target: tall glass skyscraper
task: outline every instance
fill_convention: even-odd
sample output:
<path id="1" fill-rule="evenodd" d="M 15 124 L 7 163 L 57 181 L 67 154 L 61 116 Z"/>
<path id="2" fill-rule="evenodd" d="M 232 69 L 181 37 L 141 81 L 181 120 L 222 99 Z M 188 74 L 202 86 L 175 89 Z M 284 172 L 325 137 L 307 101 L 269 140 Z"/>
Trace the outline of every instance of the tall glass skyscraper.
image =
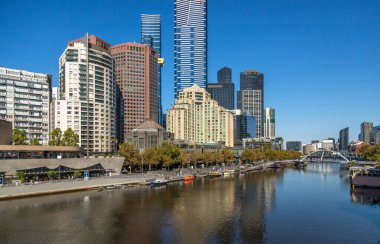
<path id="1" fill-rule="evenodd" d="M 256 136 L 259 138 L 265 136 L 264 129 L 264 119 L 265 121 L 264 112 L 264 75 L 256 70 L 248 70 L 240 73 L 240 89 L 237 93 L 237 108 L 242 110 L 244 112 L 248 112 L 252 114 L 256 118 L 257 124 Z"/>
<path id="2" fill-rule="evenodd" d="M 161 16 L 158 14 L 141 14 L 141 41 L 142 43 L 150 46 L 157 52 L 158 58 L 161 58 Z M 158 64 L 158 118 L 158 122 L 163 126 L 162 105 L 162 91 L 161 64 Z"/>
<path id="3" fill-rule="evenodd" d="M 174 45 L 174 72 L 175 98 L 177 98 L 178 93 L 184 88 L 190 87 L 195 83 L 203 88 L 207 88 L 207 0 L 174 0 L 175 7 L 174 14 L 175 18 L 174 37 L 175 42 Z"/>

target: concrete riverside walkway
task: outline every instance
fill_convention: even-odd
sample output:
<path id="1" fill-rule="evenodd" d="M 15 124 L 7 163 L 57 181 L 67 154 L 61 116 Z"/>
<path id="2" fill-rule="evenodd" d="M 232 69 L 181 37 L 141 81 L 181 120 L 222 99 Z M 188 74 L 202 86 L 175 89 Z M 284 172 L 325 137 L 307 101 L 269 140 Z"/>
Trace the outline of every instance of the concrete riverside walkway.
<path id="1" fill-rule="evenodd" d="M 148 180 L 152 180 L 156 178 L 154 174 L 146 174 L 142 175 L 132 175 L 124 177 L 113 177 L 91 178 L 88 180 L 79 179 L 81 180 L 65 180 L 57 182 L 44 182 L 39 184 L 27 185 L 14 186 L 4 187 L 0 187 L 0 201 L 9 199 L 27 197 L 44 195 L 71 192 L 87 190 L 102 187 L 117 185 L 139 184 L 144 183 Z"/>

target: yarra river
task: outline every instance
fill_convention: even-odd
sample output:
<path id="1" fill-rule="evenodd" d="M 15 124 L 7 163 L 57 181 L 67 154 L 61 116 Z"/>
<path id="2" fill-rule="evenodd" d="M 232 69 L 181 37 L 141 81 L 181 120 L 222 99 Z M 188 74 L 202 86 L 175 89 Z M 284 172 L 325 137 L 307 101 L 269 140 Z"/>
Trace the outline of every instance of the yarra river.
<path id="1" fill-rule="evenodd" d="M 348 171 L 333 163 L 312 163 L 304 170 L 291 169 L 269 170 L 238 175 L 227 178 L 199 179 L 189 184 L 181 183 L 171 183 L 161 188 L 138 187 L 99 192 L 91 191 L 7 201 L 0 202 L 0 243 L 188 243 L 380 243 L 380 189 L 351 189 L 348 177 Z"/>

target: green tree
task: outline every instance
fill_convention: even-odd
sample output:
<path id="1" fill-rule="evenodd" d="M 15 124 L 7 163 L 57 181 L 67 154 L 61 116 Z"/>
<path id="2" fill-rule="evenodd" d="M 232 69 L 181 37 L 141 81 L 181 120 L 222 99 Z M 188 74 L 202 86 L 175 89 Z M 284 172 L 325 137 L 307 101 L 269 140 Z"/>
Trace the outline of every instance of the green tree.
<path id="1" fill-rule="evenodd" d="M 16 174 L 19 179 L 22 183 L 25 182 L 26 178 L 25 173 L 22 171 L 17 171 L 17 173 Z"/>
<path id="2" fill-rule="evenodd" d="M 55 128 L 50 134 L 50 141 L 48 143 L 49 146 L 61 146 L 62 144 L 62 132 L 60 128 Z"/>
<path id="3" fill-rule="evenodd" d="M 125 164 L 130 165 L 137 165 L 141 163 L 141 156 L 139 151 L 134 144 L 131 144 L 127 142 L 125 142 L 119 145 L 119 154 L 123 157 L 125 158 Z"/>
<path id="4" fill-rule="evenodd" d="M 49 179 L 53 179 L 57 177 L 58 173 L 57 171 L 51 170 L 47 172 L 47 175 Z"/>
<path id="5" fill-rule="evenodd" d="M 205 152 L 204 152 L 203 156 L 205 164 L 206 164 L 208 167 L 210 163 L 211 164 L 215 163 L 215 154 L 216 153 L 207 151 Z"/>
<path id="6" fill-rule="evenodd" d="M 234 155 L 232 151 L 227 148 L 223 148 L 221 152 L 223 157 L 223 162 L 228 164 L 232 164 L 234 161 Z"/>
<path id="7" fill-rule="evenodd" d="M 194 165 L 200 163 L 200 162 L 204 162 L 204 155 L 199 151 L 194 151 L 190 153 L 189 158 L 190 163 Z"/>
<path id="8" fill-rule="evenodd" d="M 181 150 L 180 153 L 179 160 L 178 164 L 179 163 L 183 166 L 181 167 L 186 167 L 189 163 L 189 157 L 190 157 L 189 153 L 185 152 L 187 151 Z"/>
<path id="9" fill-rule="evenodd" d="M 62 139 L 62 145 L 65 146 L 78 146 L 79 139 L 79 135 L 74 132 L 71 128 L 68 128 L 64 133 Z"/>
<path id="10" fill-rule="evenodd" d="M 14 130 L 13 128 L 13 133 L 12 137 L 14 145 L 25 145 L 28 144 L 24 141 L 26 141 L 26 132 L 23 130 L 22 130 L 15 128 Z"/>
<path id="11" fill-rule="evenodd" d="M 142 156 L 143 163 L 145 163 L 149 165 L 156 166 L 159 164 L 158 150 L 155 148 L 147 148 L 143 151 Z"/>
<path id="12" fill-rule="evenodd" d="M 179 163 L 181 162 L 180 155 L 180 150 L 177 146 L 172 143 L 165 141 L 157 148 L 158 152 L 158 158 L 163 167 L 168 167 L 175 163 Z"/>
<path id="13" fill-rule="evenodd" d="M 37 146 L 41 145 L 39 141 L 40 140 L 35 139 L 31 139 L 29 142 L 30 145 L 34 145 Z"/>
<path id="14" fill-rule="evenodd" d="M 82 175 L 83 174 L 79 171 L 75 171 L 73 175 L 74 178 L 80 178 Z"/>

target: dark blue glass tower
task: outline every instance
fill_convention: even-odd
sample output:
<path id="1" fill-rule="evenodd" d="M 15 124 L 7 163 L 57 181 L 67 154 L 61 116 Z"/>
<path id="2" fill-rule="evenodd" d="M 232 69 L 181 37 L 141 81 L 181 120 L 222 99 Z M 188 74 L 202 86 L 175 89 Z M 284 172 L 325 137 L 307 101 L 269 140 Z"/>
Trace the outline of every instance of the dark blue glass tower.
<path id="1" fill-rule="evenodd" d="M 207 0 L 175 0 L 175 10 L 174 14 L 175 18 L 174 37 L 175 42 L 174 43 L 174 74 L 175 98 L 183 88 L 191 87 L 195 83 L 203 88 L 207 88 Z"/>
<path id="2" fill-rule="evenodd" d="M 152 47 L 158 53 L 158 57 L 161 58 L 161 16 L 158 14 L 141 14 L 141 42 Z M 163 124 L 162 109 L 162 86 L 161 69 L 162 65 L 158 64 L 158 107 L 158 120 L 161 125 Z"/>

